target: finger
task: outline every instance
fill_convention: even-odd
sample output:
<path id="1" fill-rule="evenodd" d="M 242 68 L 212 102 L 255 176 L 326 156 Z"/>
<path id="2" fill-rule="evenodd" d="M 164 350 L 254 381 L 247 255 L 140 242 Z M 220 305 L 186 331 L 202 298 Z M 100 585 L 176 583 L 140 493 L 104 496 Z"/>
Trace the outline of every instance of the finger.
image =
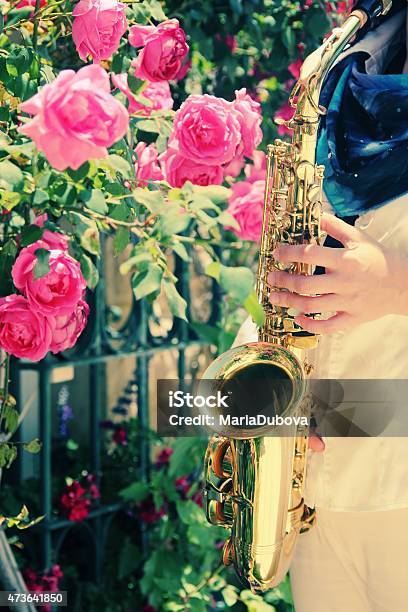
<path id="1" fill-rule="evenodd" d="M 325 449 L 325 444 L 323 440 L 317 435 L 315 434 L 311 434 L 308 439 L 308 448 L 316 452 L 323 452 Z"/>
<path id="2" fill-rule="evenodd" d="M 291 274 L 287 272 L 275 271 L 268 274 L 268 284 L 273 287 L 285 288 L 295 293 L 302 294 L 318 294 L 337 293 L 340 287 L 339 278 L 335 273 L 316 275 L 303 275 Z"/>
<path id="3" fill-rule="evenodd" d="M 269 298 L 271 303 L 278 306 L 283 306 L 296 309 L 302 313 L 308 314 L 313 313 L 336 312 L 342 308 L 342 298 L 337 294 L 333 293 L 320 296 L 306 296 L 295 293 L 284 291 L 271 291 Z"/>
<path id="4" fill-rule="evenodd" d="M 311 244 L 294 245 L 280 244 L 274 250 L 273 255 L 276 260 L 281 263 L 291 263 L 296 262 L 322 266 L 333 269 L 337 268 L 341 265 L 342 257 L 344 253 L 344 249 L 337 249 Z"/>
<path id="5" fill-rule="evenodd" d="M 361 240 L 361 235 L 359 230 L 355 227 L 347 223 L 333 215 L 324 212 L 321 219 L 321 229 L 333 238 L 339 241 L 345 246 L 349 247 L 353 244 Z"/>
<path id="6" fill-rule="evenodd" d="M 295 317 L 295 322 L 302 327 L 303 330 L 320 335 L 330 334 L 345 330 L 352 324 L 353 318 L 349 313 L 340 312 L 326 320 L 317 320 L 301 315 Z"/>

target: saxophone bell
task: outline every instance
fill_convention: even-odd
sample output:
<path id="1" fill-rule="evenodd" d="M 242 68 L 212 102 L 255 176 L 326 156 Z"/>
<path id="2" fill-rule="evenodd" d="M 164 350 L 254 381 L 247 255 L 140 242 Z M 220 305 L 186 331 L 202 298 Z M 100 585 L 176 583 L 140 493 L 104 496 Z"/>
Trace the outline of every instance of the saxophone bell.
<path id="1" fill-rule="evenodd" d="M 304 368 L 294 352 L 282 346 L 265 342 L 254 342 L 230 349 L 221 355 L 207 368 L 200 382 L 200 389 L 205 389 L 205 393 L 211 395 L 217 392 L 230 395 L 229 415 L 235 418 L 231 422 L 224 419 L 220 426 L 220 416 L 225 414 L 223 407 L 205 407 L 205 413 L 209 415 L 214 425 L 212 429 L 221 435 L 239 439 L 253 438 L 270 434 L 276 429 L 274 425 L 264 424 L 251 426 L 235 425 L 234 420 L 244 422 L 247 415 L 260 415 L 272 418 L 279 416 L 283 419 L 296 415 L 306 391 L 306 382 Z"/>

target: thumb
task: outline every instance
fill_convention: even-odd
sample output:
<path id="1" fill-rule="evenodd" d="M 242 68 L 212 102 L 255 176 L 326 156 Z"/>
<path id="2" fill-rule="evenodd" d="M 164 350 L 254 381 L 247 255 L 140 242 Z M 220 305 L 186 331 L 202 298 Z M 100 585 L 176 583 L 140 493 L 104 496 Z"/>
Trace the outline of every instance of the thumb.
<path id="1" fill-rule="evenodd" d="M 321 229 L 333 238 L 339 241 L 345 246 L 350 246 L 351 244 L 361 240 L 361 234 L 359 230 L 353 226 L 348 224 L 341 219 L 331 214 L 323 213 L 321 220 Z"/>

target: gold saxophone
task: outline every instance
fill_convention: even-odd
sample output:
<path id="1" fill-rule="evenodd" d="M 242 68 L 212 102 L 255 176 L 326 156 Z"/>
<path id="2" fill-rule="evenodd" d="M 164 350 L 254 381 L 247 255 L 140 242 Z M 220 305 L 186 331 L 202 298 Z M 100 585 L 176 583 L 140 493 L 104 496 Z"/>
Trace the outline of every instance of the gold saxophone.
<path id="1" fill-rule="evenodd" d="M 321 239 L 320 225 L 323 173 L 323 166 L 316 165 L 315 158 L 319 120 L 326 110 L 319 105 L 320 88 L 329 70 L 347 44 L 361 28 L 390 9 L 391 1 L 363 0 L 356 3 L 355 8 L 341 27 L 337 27 L 319 48 L 307 57 L 302 66 L 299 79 L 290 95 L 290 104 L 295 109 L 293 119 L 284 123 L 294 131 L 290 144 L 279 140 L 268 146 L 267 169 L 262 232 L 257 280 L 257 294 L 265 312 L 265 322 L 259 329 L 257 342 L 230 349 L 215 360 L 204 373 L 203 379 L 216 381 L 220 389 L 228 380 L 240 383 L 253 379 L 263 382 L 273 396 L 274 413 L 286 416 L 304 414 L 308 403 L 307 380 L 310 368 L 302 359 L 302 350 L 317 346 L 317 336 L 303 332 L 295 323 L 293 313 L 286 308 L 271 305 L 267 274 L 274 269 L 284 269 L 272 256 L 277 243 L 298 244 L 319 243 Z M 316 514 L 304 503 L 308 428 L 295 424 L 285 436 L 274 436 L 270 427 L 261 426 L 252 428 L 228 427 L 219 435 L 212 435 L 208 445 L 205 460 L 205 488 L 206 514 L 210 523 L 224 526 L 231 530 L 231 536 L 224 545 L 223 558 L 225 564 L 233 563 L 241 580 L 255 592 L 263 592 L 279 584 L 287 574 L 299 533 L 310 529 Z M 292 273 L 313 274 L 313 266 L 295 263 L 284 268 Z"/>

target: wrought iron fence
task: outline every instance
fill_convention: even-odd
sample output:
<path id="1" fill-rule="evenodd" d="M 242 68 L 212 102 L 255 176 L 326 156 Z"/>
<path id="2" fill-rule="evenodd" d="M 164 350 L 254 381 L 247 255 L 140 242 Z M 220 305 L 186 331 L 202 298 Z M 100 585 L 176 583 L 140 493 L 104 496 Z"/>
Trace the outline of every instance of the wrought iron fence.
<path id="1" fill-rule="evenodd" d="M 56 356 L 50 354 L 39 363 L 17 360 L 12 361 L 12 391 L 21 407 L 23 386 L 22 373 L 29 371 L 36 372 L 38 377 L 38 402 L 39 436 L 43 444 L 40 456 L 40 512 L 46 518 L 33 529 L 38 530 L 39 544 L 38 558 L 41 566 L 45 571 L 57 562 L 62 545 L 75 524 L 65 518 L 56 517 L 52 512 L 53 445 L 52 424 L 53 413 L 52 386 L 56 371 L 70 366 L 76 370 L 87 365 L 90 402 L 87 441 L 90 450 L 87 470 L 96 475 L 97 485 L 101 477 L 101 436 L 100 421 L 105 412 L 105 399 L 103 391 L 106 381 L 106 368 L 114 368 L 120 358 L 130 357 L 135 359 L 134 381 L 137 385 L 137 405 L 138 425 L 142 433 L 149 428 L 149 370 L 152 357 L 160 351 L 176 350 L 178 376 L 182 382 L 188 374 L 186 351 L 190 346 L 204 344 L 185 320 L 174 319 L 170 330 L 164 337 L 153 336 L 149 328 L 150 306 L 146 300 L 134 302 L 126 322 L 118 331 L 110 323 L 110 310 L 106 295 L 106 279 L 103 261 L 98 264 L 100 279 L 97 289 L 88 296 L 91 313 L 87 327 L 75 349 Z M 88 563 L 93 569 L 93 578 L 98 584 L 102 580 L 104 558 L 110 524 L 115 514 L 122 506 L 121 502 L 108 504 L 96 499 L 95 506 L 81 526 L 87 531 L 92 544 Z M 175 263 L 175 273 L 178 279 L 178 290 L 187 302 L 187 316 L 190 321 L 190 278 L 189 265 L 176 256 Z M 148 482 L 149 474 L 150 449 L 148 437 L 141 435 L 141 445 L 139 457 L 141 477 Z M 221 295 L 217 284 L 213 284 L 210 313 L 208 323 L 214 323 L 219 319 Z M 142 549 L 147 547 L 146 534 L 141 526 L 140 538 Z M 21 469 L 18 478 L 22 478 Z"/>

